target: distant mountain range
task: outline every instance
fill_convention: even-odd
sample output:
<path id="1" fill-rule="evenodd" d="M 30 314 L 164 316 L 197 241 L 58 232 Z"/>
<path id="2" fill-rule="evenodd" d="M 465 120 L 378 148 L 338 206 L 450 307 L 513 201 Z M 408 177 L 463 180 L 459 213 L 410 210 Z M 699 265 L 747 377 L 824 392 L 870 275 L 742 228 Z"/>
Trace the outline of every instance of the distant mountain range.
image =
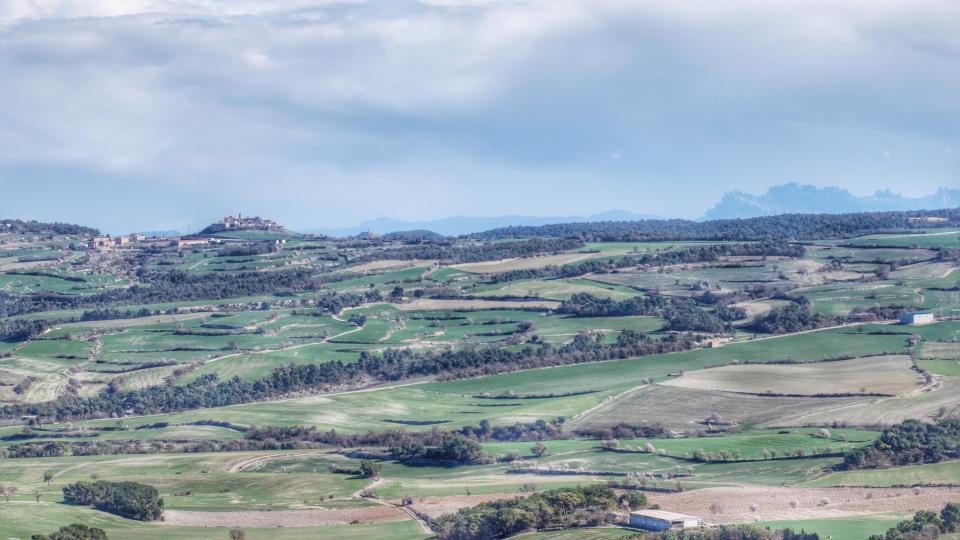
<path id="1" fill-rule="evenodd" d="M 460 216 L 421 221 L 407 221 L 388 218 L 380 218 L 364 222 L 354 227 L 331 229 L 320 228 L 303 231 L 307 233 L 322 234 L 339 237 L 356 235 L 368 231 L 379 234 L 401 231 L 410 231 L 425 230 L 448 236 L 456 236 L 509 226 L 533 226 L 569 222 L 616 221 L 630 221 L 646 219 L 658 219 L 657 216 L 645 215 L 623 210 L 613 210 L 586 216 L 522 216 L 512 215 L 492 217 L 472 217 Z"/>
<path id="2" fill-rule="evenodd" d="M 873 196 L 858 197 L 843 189 L 832 187 L 819 187 L 790 183 L 769 188 L 765 194 L 757 196 L 737 191 L 726 193 L 720 202 L 707 212 L 704 217 L 708 220 L 759 217 L 790 213 L 826 213 L 830 214 L 883 211 L 903 211 L 960 207 L 960 189 L 942 188 L 932 195 L 923 197 L 911 198 L 885 190 L 876 192 Z"/>

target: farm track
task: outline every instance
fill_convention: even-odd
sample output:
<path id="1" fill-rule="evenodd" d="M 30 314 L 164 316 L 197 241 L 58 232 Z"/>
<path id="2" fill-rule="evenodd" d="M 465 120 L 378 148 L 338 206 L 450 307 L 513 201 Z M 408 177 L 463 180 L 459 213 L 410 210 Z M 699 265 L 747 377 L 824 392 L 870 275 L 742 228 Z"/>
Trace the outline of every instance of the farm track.
<path id="1" fill-rule="evenodd" d="M 205 363 L 208 364 L 230 358 L 237 357 L 280 352 L 316 345 L 320 343 L 327 343 L 349 334 L 362 330 L 361 326 L 355 326 L 354 328 L 338 334 L 327 337 L 319 341 L 315 341 L 273 349 L 249 352 L 247 351 L 229 354 L 211 359 Z M 342 319 L 337 318 L 338 321 L 342 321 Z"/>
<path id="2" fill-rule="evenodd" d="M 229 467 L 226 472 L 231 473 L 241 472 L 258 467 L 275 460 L 313 454 L 306 452 L 301 452 L 297 453 L 282 453 L 257 456 L 235 463 Z"/>

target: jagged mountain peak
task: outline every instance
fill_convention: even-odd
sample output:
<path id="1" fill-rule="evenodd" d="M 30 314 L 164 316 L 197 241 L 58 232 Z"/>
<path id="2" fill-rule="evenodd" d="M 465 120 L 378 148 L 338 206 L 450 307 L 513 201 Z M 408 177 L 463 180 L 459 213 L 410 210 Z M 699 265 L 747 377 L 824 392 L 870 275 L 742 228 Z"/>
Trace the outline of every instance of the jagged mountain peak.
<path id="1" fill-rule="evenodd" d="M 725 194 L 721 201 L 706 213 L 705 219 L 724 219 L 756 217 L 789 213 L 840 213 L 882 211 L 899 211 L 955 207 L 960 206 L 960 189 L 940 188 L 933 195 L 913 198 L 904 196 L 886 189 L 877 191 L 871 196 L 859 197 L 842 188 L 834 187 L 820 187 L 792 182 L 771 187 L 763 195 L 754 195 L 740 191 L 732 191 Z"/>

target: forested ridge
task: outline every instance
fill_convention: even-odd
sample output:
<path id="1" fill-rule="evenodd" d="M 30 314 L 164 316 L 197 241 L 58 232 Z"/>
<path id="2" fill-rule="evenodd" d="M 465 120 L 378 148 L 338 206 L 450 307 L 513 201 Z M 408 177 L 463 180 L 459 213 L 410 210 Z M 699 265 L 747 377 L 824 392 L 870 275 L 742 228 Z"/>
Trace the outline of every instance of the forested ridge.
<path id="1" fill-rule="evenodd" d="M 795 240 L 812 240 L 830 238 L 844 238 L 860 235 L 907 231 L 937 227 L 956 227 L 960 222 L 960 208 L 923 211 L 855 213 L 847 214 L 788 214 L 756 218 L 716 220 L 700 222 L 680 219 L 567 223 L 539 226 L 518 226 L 499 228 L 470 236 L 485 240 L 496 239 L 536 237 L 574 237 L 589 241 L 648 241 L 693 240 L 729 241 L 790 239 Z M 943 222 L 935 223 L 914 219 L 926 217 L 946 218 Z"/>
<path id="2" fill-rule="evenodd" d="M 40 222 L 33 220 L 26 221 L 15 219 L 2 219 L 0 222 L 0 230 L 7 232 L 34 234 L 86 235 L 99 235 L 99 230 L 90 227 L 67 223 L 56 222 L 50 223 Z"/>

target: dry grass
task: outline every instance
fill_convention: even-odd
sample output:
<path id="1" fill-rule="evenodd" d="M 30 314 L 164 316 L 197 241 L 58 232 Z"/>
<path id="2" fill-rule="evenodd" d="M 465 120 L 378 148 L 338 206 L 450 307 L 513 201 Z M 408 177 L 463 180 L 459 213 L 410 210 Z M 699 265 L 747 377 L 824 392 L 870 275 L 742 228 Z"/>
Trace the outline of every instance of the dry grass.
<path id="1" fill-rule="evenodd" d="M 922 346 L 922 357 L 934 359 L 949 359 L 960 360 L 960 343 L 944 342 L 924 342 Z"/>
<path id="2" fill-rule="evenodd" d="M 825 398 L 754 396 L 725 392 L 689 389 L 680 387 L 657 385 L 651 385 L 628 393 L 595 409 L 570 423 L 570 428 L 610 426 L 621 422 L 634 423 L 659 423 L 670 429 L 690 430 L 704 427 L 703 422 L 711 413 L 718 413 L 724 422 L 737 422 L 741 424 L 766 424 L 779 422 L 782 418 L 798 414 L 815 414 L 868 402 L 867 398 Z"/>

